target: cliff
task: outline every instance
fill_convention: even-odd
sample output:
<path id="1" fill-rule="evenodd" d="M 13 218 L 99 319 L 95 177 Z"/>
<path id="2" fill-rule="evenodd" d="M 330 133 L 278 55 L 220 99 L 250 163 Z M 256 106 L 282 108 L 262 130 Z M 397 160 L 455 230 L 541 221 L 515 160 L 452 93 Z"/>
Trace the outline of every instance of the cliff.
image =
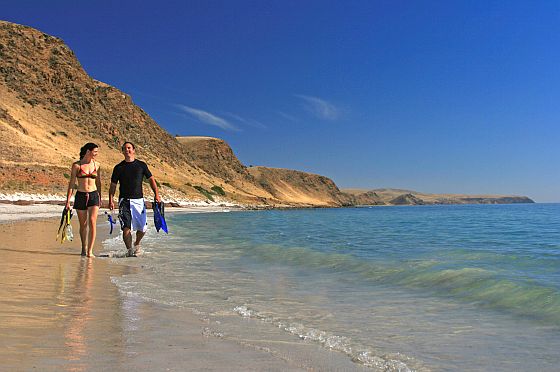
<path id="1" fill-rule="evenodd" d="M 153 166 L 157 164 L 156 175 L 163 179 L 178 166 L 192 172 L 192 168 L 181 153 L 181 146 L 139 107 L 133 104 L 131 97 L 115 88 L 91 78 L 83 69 L 73 53 L 61 40 L 31 28 L 7 22 L 0 21 L 0 122 L 0 132 L 3 138 L 11 138 L 0 143 L 0 167 L 3 174 L 11 176 L 0 181 L 0 191 L 28 191 L 62 193 L 66 187 L 70 164 L 76 160 L 80 146 L 87 142 L 97 142 L 102 148 L 100 162 L 108 165 L 106 172 L 122 158 L 119 147 L 123 141 L 130 140 L 139 146 L 139 156 Z"/>
<path id="2" fill-rule="evenodd" d="M 329 203 L 321 200 L 324 194 L 311 197 L 309 193 L 301 200 L 288 192 L 289 199 L 282 199 L 282 193 L 278 192 L 274 196 L 260 185 L 223 140 L 206 137 L 173 137 L 157 124 L 152 118 L 133 102 L 130 96 L 116 88 L 92 78 L 86 73 L 70 48 L 60 39 L 26 26 L 0 21 L 0 127 L 0 134 L 5 140 L 0 142 L 0 192 L 22 191 L 59 194 L 63 195 L 67 186 L 70 164 L 76 160 L 80 146 L 87 142 L 94 142 L 101 146 L 99 161 L 104 165 L 104 190 L 108 189 L 108 177 L 113 165 L 122 160 L 120 146 L 125 140 L 136 143 L 138 157 L 148 163 L 161 186 L 163 195 L 179 199 L 204 200 L 225 200 L 254 205 L 324 205 Z M 307 179 L 306 173 L 300 172 L 299 180 Z M 316 177 L 310 174 L 307 184 L 311 184 Z"/>
<path id="3" fill-rule="evenodd" d="M 123 159 L 119 146 L 125 141 L 131 141 L 137 145 L 137 157 L 147 162 L 159 183 L 164 198 L 203 201 L 229 201 L 256 206 L 338 206 L 362 204 L 430 204 L 427 197 L 412 192 L 410 196 L 388 198 L 386 193 L 374 190 L 355 193 L 342 193 L 331 179 L 322 176 L 293 170 L 258 167 L 248 168 L 239 161 L 227 143 L 219 139 L 207 137 L 173 137 L 132 101 L 132 97 L 116 88 L 90 77 L 83 68 L 70 48 L 60 39 L 26 26 L 0 21 L 0 136 L 0 193 L 25 192 L 65 195 L 71 163 L 77 160 L 80 147 L 87 142 L 96 142 L 100 147 L 99 161 L 102 165 L 103 195 L 105 198 L 112 166 Z M 465 197 L 461 199 L 441 199 L 440 202 L 482 203 L 489 202 L 521 202 L 520 197 L 496 198 Z"/>

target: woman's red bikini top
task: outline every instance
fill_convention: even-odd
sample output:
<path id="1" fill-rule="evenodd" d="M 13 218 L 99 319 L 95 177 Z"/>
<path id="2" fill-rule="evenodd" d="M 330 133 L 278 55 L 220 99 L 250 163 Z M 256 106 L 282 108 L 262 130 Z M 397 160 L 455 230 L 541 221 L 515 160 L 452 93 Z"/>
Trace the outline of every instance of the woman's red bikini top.
<path id="1" fill-rule="evenodd" d="M 82 167 L 82 164 L 80 164 L 79 169 L 79 171 L 76 177 L 79 178 L 90 178 L 95 179 L 97 176 L 97 167 L 94 161 L 94 169 L 92 172 L 88 173 L 86 173 Z"/>

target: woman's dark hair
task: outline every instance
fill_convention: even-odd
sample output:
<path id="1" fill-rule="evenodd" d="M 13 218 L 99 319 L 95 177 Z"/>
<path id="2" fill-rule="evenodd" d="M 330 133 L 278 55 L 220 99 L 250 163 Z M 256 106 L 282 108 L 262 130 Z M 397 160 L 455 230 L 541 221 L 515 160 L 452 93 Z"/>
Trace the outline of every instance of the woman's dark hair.
<path id="1" fill-rule="evenodd" d="M 80 160 L 82 160 L 88 150 L 91 151 L 94 149 L 99 147 L 97 144 L 93 143 L 86 143 L 85 145 L 81 147 L 80 152 Z"/>
<path id="2" fill-rule="evenodd" d="M 127 141 L 123 143 L 121 147 L 121 150 L 125 150 L 124 149 L 126 145 L 126 144 L 130 144 L 133 148 L 134 149 L 135 149 L 135 145 L 131 142 L 129 141 Z"/>

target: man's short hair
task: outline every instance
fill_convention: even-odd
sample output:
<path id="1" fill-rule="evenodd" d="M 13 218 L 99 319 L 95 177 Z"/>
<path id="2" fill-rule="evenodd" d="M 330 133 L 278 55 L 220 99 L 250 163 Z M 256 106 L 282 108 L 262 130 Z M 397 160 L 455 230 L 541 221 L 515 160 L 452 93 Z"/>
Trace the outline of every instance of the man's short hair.
<path id="1" fill-rule="evenodd" d="M 124 142 L 121 147 L 121 150 L 124 151 L 124 149 L 126 145 L 126 144 L 130 144 L 133 148 L 134 149 L 135 149 L 135 145 L 131 142 L 127 141 L 128 142 Z"/>

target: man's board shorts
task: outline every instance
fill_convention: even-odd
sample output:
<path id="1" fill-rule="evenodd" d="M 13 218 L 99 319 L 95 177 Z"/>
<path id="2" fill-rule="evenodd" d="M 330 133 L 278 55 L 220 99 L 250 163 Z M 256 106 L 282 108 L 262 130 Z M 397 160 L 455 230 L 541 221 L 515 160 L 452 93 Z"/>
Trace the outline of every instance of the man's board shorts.
<path id="1" fill-rule="evenodd" d="M 138 199 L 119 199 L 119 218 L 122 229 L 128 228 L 134 231 L 138 231 L 147 232 L 147 215 L 145 203 L 143 197 Z"/>
<path id="2" fill-rule="evenodd" d="M 86 192 L 77 191 L 75 195 L 74 204 L 73 208 L 76 210 L 86 210 L 90 207 L 95 206 L 100 206 L 100 200 L 98 191 Z"/>

